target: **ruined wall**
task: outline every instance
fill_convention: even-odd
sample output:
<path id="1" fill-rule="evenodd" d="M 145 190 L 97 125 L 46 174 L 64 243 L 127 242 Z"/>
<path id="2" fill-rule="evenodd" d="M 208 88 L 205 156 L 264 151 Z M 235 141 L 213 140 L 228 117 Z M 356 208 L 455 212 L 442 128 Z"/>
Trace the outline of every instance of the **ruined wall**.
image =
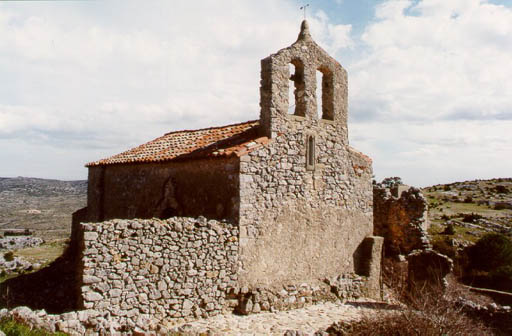
<path id="1" fill-rule="evenodd" d="M 426 200 L 419 189 L 412 187 L 408 190 L 402 192 L 400 198 L 392 196 L 389 189 L 376 185 L 373 190 L 373 202 L 374 234 L 385 238 L 384 244 L 386 255 L 390 255 L 407 254 L 416 249 L 423 249 L 429 246 L 429 240 L 426 232 L 428 228 L 428 205 Z"/>
<path id="2" fill-rule="evenodd" d="M 82 254 L 83 268 L 82 272 L 83 284 L 81 288 L 84 308 L 110 312 L 111 316 L 123 325 L 132 325 L 140 316 L 145 314 L 155 319 L 207 316 L 220 312 L 226 305 L 225 297 L 228 288 L 235 287 L 238 256 L 238 228 L 228 223 L 214 220 L 173 217 L 167 220 L 113 220 L 100 223 L 82 224 L 83 249 Z"/>
<path id="3" fill-rule="evenodd" d="M 110 165 L 89 168 L 88 207 L 88 221 L 99 221 L 116 218 L 167 218 L 173 216 L 182 216 L 193 217 L 204 216 L 208 218 L 236 220 L 238 215 L 238 159 L 217 159 L 213 160 L 192 160 L 181 162 Z"/>
<path id="4" fill-rule="evenodd" d="M 240 255 L 242 266 L 239 278 L 241 283 L 251 287 L 277 287 L 290 283 L 312 282 L 346 273 L 355 273 L 354 253 L 365 237 L 373 234 L 372 209 L 371 160 L 348 147 L 346 118 L 347 108 L 347 84 L 346 71 L 320 48 L 306 35 L 290 47 L 282 50 L 262 61 L 261 86 L 261 117 L 262 133 L 272 138 L 268 145 L 240 158 Z M 321 117 L 317 116 L 316 77 L 317 68 L 328 74 L 329 84 L 333 88 L 326 97 L 332 99 L 330 108 Z M 289 114 L 288 90 L 289 68 L 290 62 L 301 68 L 294 73 L 296 104 L 303 104 L 293 116 Z M 311 151 L 309 137 L 313 137 L 313 162 L 308 162 Z"/>

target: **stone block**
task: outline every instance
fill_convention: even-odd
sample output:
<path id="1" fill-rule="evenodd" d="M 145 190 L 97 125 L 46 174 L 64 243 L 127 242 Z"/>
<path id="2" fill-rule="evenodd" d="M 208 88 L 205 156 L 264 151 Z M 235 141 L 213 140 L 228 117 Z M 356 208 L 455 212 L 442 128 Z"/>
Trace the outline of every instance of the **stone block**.
<path id="1" fill-rule="evenodd" d="M 87 241 L 93 241 L 97 240 L 98 236 L 98 233 L 96 232 L 91 232 L 88 231 L 84 232 L 84 240 Z"/>

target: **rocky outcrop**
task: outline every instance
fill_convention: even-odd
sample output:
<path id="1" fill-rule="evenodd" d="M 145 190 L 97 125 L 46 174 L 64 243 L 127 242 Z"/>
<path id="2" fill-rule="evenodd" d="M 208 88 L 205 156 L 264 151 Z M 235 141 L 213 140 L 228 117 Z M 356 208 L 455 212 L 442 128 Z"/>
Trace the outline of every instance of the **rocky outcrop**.
<path id="1" fill-rule="evenodd" d="M 407 190 L 401 192 L 400 197 L 396 197 L 391 194 L 390 190 L 379 185 L 374 185 L 373 192 L 374 235 L 385 237 L 384 246 L 386 255 L 390 256 L 403 254 L 406 255 L 416 249 L 423 249 L 431 246 L 426 231 L 428 228 L 428 216 L 427 218 L 428 205 L 426 200 L 419 189 L 412 187 Z"/>
<path id="2" fill-rule="evenodd" d="M 0 249 L 6 249 L 10 250 L 21 249 L 25 248 L 36 247 L 44 243 L 44 240 L 38 237 L 18 235 L 14 236 L 5 236 L 4 238 L 0 238 Z"/>

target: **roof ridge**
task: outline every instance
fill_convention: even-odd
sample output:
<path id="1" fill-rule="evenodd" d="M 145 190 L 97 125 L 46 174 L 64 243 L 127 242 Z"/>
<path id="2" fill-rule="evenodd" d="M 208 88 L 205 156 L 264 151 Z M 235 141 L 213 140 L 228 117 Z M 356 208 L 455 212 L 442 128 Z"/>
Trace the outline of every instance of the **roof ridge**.
<path id="1" fill-rule="evenodd" d="M 189 129 L 182 130 L 172 131 L 164 134 L 163 136 L 184 132 L 194 132 L 208 130 L 217 129 L 234 126 L 238 126 L 240 125 L 254 123 L 260 121 L 257 119 L 255 120 L 251 120 L 243 122 L 232 124 L 217 126 L 208 127 L 204 128 L 197 129 L 193 129 L 187 130 Z"/>
<path id="2" fill-rule="evenodd" d="M 229 139 L 239 139 L 235 137 L 245 134 L 245 137 L 257 137 L 254 133 L 248 134 L 247 131 L 258 126 L 259 120 L 252 120 L 244 122 L 221 126 L 217 126 L 193 130 L 182 130 L 165 133 L 165 134 L 154 139 L 115 155 L 97 161 L 86 163 L 87 167 L 120 163 L 145 162 L 156 162 L 173 160 L 179 157 L 191 157 L 190 155 L 200 149 L 206 149 L 215 150 L 210 145 L 222 143 Z M 204 155 L 209 155 L 206 150 Z M 237 146 L 233 143 L 232 146 Z"/>

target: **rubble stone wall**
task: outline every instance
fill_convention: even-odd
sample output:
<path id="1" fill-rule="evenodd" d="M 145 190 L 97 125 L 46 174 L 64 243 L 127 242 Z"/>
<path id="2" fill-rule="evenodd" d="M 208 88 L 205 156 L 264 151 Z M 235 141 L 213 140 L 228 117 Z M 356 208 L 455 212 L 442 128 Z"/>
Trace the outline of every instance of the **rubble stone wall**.
<path id="1" fill-rule="evenodd" d="M 110 312 L 111 316 L 124 325 L 132 325 L 140 315 L 147 315 L 155 319 L 209 316 L 220 312 L 226 305 L 226 291 L 236 285 L 238 260 L 238 228 L 230 223 L 202 218 L 195 219 L 174 217 L 166 220 L 121 220 L 117 219 L 100 223 L 82 224 L 83 251 L 82 256 L 82 308 Z"/>
<path id="2" fill-rule="evenodd" d="M 373 203 L 374 235 L 385 237 L 384 244 L 385 250 L 387 255 L 407 254 L 416 249 L 424 249 L 430 245 L 426 231 L 428 228 L 428 204 L 426 200 L 419 189 L 412 187 L 408 190 L 402 192 L 399 198 L 393 196 L 388 189 L 379 185 L 375 185 L 373 189 Z"/>

